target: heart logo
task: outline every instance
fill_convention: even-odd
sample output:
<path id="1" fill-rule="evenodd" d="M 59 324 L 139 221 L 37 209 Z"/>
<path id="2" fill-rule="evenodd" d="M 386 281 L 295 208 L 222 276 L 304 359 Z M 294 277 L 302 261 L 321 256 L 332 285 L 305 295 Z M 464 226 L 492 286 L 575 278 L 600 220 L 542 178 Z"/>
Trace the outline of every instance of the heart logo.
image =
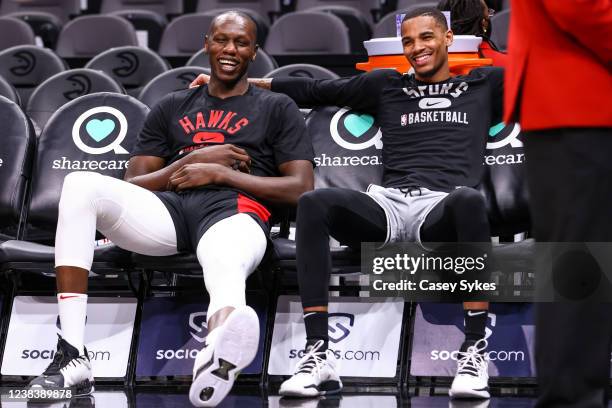
<path id="1" fill-rule="evenodd" d="M 115 128 L 115 124 L 113 120 L 109 119 L 102 120 L 94 119 L 89 121 L 86 125 L 86 130 L 90 137 L 97 142 L 101 141 L 110 135 Z"/>
<path id="2" fill-rule="evenodd" d="M 370 115 L 364 114 L 359 115 L 351 113 L 345 117 L 344 122 L 345 127 L 354 137 L 359 138 L 369 130 L 372 126 L 374 122 L 374 118 Z"/>

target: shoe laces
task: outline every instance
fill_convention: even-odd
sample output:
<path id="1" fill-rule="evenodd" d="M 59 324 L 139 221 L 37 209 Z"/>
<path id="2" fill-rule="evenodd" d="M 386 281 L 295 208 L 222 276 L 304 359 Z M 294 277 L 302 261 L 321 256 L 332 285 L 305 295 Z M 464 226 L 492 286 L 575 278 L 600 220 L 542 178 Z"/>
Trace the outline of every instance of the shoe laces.
<path id="1" fill-rule="evenodd" d="M 324 358 L 326 351 L 318 351 L 323 345 L 323 340 L 317 341 L 299 361 L 297 365 L 296 374 L 302 373 L 311 374 L 313 371 L 318 373 L 321 369 L 322 365 L 326 363 L 326 358 Z"/>
<path id="2" fill-rule="evenodd" d="M 460 357 L 458 361 L 458 367 L 457 374 L 466 374 L 478 377 L 486 361 L 486 357 L 483 352 L 488 347 L 488 342 L 484 339 L 479 339 L 474 345 L 468 347 L 467 352 L 459 353 Z"/>

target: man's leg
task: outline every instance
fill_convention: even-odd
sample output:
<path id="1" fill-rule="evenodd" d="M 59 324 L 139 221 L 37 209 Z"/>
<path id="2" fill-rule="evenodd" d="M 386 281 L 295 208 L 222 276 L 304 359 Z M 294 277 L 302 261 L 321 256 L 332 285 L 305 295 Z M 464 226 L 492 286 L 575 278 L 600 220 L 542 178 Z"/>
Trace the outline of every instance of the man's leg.
<path id="1" fill-rule="evenodd" d="M 559 129 L 555 130 L 527 133 L 525 140 L 530 205 L 536 241 L 545 242 L 612 242 L 612 222 L 609 214 L 612 203 L 612 165 L 609 158 L 612 147 L 611 129 Z M 612 306 L 608 303 L 577 300 L 565 303 L 537 303 L 536 308 L 536 361 L 540 394 L 536 407 L 586 408 L 607 406 L 610 369 L 610 345 L 612 334 Z M 538 285 L 551 285 L 554 283 L 538 281 Z M 610 275 L 610 271 L 605 271 L 603 279 Z"/>
<path id="2" fill-rule="evenodd" d="M 341 243 L 360 250 L 361 241 L 385 242 L 387 233 L 386 216 L 382 208 L 371 198 L 364 193 L 345 189 L 320 189 L 303 194 L 298 202 L 296 231 L 298 278 L 299 288 L 303 306 L 307 340 L 306 348 L 315 352 L 308 354 L 313 359 L 326 359 L 326 352 L 328 344 L 328 289 L 331 270 L 331 258 L 329 244 L 330 235 Z M 291 379 L 282 384 L 280 392 L 283 395 L 306 396 L 316 396 L 325 392 L 338 391 L 341 385 L 336 373 L 322 370 L 318 373 L 313 370 L 318 365 L 311 365 L 306 357 L 302 365 Z M 306 387 L 314 382 L 316 388 Z"/>
<path id="3" fill-rule="evenodd" d="M 147 255 L 170 255 L 176 253 L 176 233 L 171 217 L 163 203 L 151 192 L 142 188 L 114 178 L 90 172 L 75 172 L 66 176 L 61 195 L 55 245 L 55 256 L 60 324 L 63 337 L 58 344 L 64 353 L 56 353 L 56 357 L 43 376 L 36 378 L 30 385 L 40 387 L 73 385 L 91 377 L 91 368 L 84 347 L 84 339 L 87 299 L 87 279 L 93 260 L 95 234 L 97 228 L 109 239 L 122 248 Z M 80 363 L 67 366 L 73 359 Z"/>
<path id="4" fill-rule="evenodd" d="M 480 242 L 486 243 L 490 242 L 490 228 L 484 198 L 477 190 L 464 187 L 453 191 L 437 205 L 433 209 L 427 217 L 421 229 L 421 241 L 426 242 L 463 242 L 467 243 Z M 487 367 L 486 360 L 477 356 L 475 360 L 482 362 L 478 366 L 466 365 L 466 362 L 474 360 L 468 351 L 471 347 L 481 355 L 486 347 L 483 342 L 475 344 L 485 338 L 485 332 L 488 315 L 488 302 L 464 302 L 464 340 L 459 350 L 465 358 L 459 360 L 457 376 L 451 388 L 451 396 L 458 397 L 489 397 L 487 386 L 488 377 L 484 378 Z"/>
<path id="5" fill-rule="evenodd" d="M 259 345 L 259 323 L 255 311 L 246 305 L 245 289 L 247 277 L 254 271 L 264 257 L 268 239 L 261 227 L 250 215 L 242 213 L 224 219 L 216 223 L 206 231 L 198 243 L 196 253 L 203 270 L 205 283 L 210 298 L 210 302 L 207 314 L 208 334 L 205 347 L 199 353 L 194 364 L 194 377 L 190 392 L 190 399 L 193 404 L 200 407 L 216 406 L 230 391 L 236 375 L 254 359 Z"/>

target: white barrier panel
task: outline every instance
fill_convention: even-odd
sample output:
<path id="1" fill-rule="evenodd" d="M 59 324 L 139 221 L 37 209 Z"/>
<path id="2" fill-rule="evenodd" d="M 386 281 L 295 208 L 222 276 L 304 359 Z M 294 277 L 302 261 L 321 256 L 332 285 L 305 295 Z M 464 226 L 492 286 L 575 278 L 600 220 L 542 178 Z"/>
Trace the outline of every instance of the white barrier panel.
<path id="1" fill-rule="evenodd" d="M 16 296 L 14 300 L 1 370 L 1 375 L 18 375 L 29 376 L 41 374 L 52 360 L 56 349 L 58 328 L 57 301 L 55 297 Z M 93 367 L 94 377 L 119 378 L 125 376 L 127 368 L 137 302 L 135 298 L 109 298 L 89 297 L 85 341 Z"/>
<path id="2" fill-rule="evenodd" d="M 369 377 L 395 377 L 397 366 L 404 303 L 402 299 L 384 298 L 342 298 L 330 298 L 329 309 L 329 325 L 330 347 L 338 360 L 339 372 L 341 376 Z M 279 296 L 273 332 L 271 353 L 268 370 L 269 375 L 292 375 L 298 360 L 302 357 L 305 343 L 305 330 L 301 303 L 298 296 Z"/>

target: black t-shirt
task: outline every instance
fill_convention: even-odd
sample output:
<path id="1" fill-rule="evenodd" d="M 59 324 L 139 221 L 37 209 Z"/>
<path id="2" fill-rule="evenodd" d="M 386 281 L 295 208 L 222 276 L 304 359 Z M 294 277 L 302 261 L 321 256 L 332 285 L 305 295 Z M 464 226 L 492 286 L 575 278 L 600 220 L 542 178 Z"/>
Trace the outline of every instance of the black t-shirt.
<path id="1" fill-rule="evenodd" d="M 218 144 L 230 143 L 246 150 L 252 160 L 251 174 L 258 176 L 280 176 L 278 166 L 285 162 L 295 160 L 307 160 L 312 162 L 314 155 L 310 138 L 306 129 L 304 118 L 295 104 L 289 97 L 250 86 L 245 94 L 222 99 L 209 95 L 207 85 L 196 88 L 184 90 L 169 94 L 153 107 L 147 118 L 133 150 L 132 156 L 157 156 L 165 159 L 168 165 L 195 150 Z"/>
<path id="2" fill-rule="evenodd" d="M 383 142 L 382 157 L 384 166 L 383 186 L 396 188 L 423 187 L 439 191 L 450 191 L 459 186 L 477 186 L 482 176 L 482 159 L 490 126 L 501 121 L 502 113 L 503 69 L 486 67 L 475 69 L 468 75 L 453 77 L 445 81 L 431 84 L 419 82 L 413 75 L 403 75 L 391 69 L 376 70 L 353 77 L 334 80 L 317 80 L 302 78 L 280 78 L 272 80 L 272 90 L 289 95 L 301 106 L 328 105 L 346 106 L 373 115 L 381 129 Z"/>

